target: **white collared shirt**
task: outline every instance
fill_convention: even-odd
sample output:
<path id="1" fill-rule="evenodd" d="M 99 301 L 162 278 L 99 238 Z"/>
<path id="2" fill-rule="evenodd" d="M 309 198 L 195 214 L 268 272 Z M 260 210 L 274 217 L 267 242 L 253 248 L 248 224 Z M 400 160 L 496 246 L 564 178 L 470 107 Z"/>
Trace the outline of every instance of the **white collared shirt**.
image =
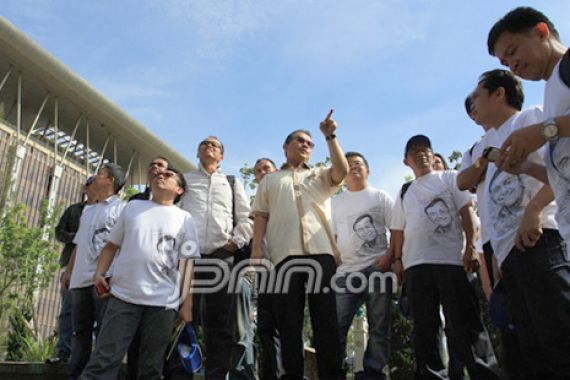
<path id="1" fill-rule="evenodd" d="M 207 255 L 224 246 L 228 241 L 232 241 L 240 248 L 250 241 L 253 229 L 253 222 L 249 219 L 250 205 L 241 182 L 236 177 L 234 188 L 235 197 L 233 194 L 225 174 L 218 170 L 211 174 L 207 173 L 200 164 L 199 169 L 185 174 L 187 185 L 186 191 L 179 205 L 182 209 L 189 211 L 194 219 L 198 232 L 201 254 Z M 233 219 L 234 211 L 237 222 L 234 227 Z"/>

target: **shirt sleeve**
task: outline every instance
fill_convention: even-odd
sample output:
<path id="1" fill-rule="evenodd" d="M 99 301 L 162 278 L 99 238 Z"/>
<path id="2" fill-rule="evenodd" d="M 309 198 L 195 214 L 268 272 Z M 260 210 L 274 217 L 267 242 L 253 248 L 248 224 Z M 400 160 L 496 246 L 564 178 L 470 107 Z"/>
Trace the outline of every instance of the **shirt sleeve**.
<path id="1" fill-rule="evenodd" d="M 247 244 L 251 240 L 253 233 L 253 222 L 249 217 L 251 211 L 250 204 L 242 184 L 236 177 L 234 184 L 233 194 L 234 198 L 234 217 L 237 219 L 230 240 L 232 241 L 240 248 Z"/>
<path id="2" fill-rule="evenodd" d="M 266 175 L 258 185 L 257 191 L 254 200 L 253 207 L 251 212 L 252 216 L 260 216 L 269 217 L 269 206 L 267 190 L 267 177 Z"/>
<path id="3" fill-rule="evenodd" d="M 126 219 L 132 204 L 132 203 L 127 205 L 122 211 L 119 215 L 109 235 L 108 242 L 110 242 L 117 246 L 121 246 L 124 239 L 124 235 L 126 226 L 125 227 L 126 222 L 125 219 Z"/>
<path id="4" fill-rule="evenodd" d="M 386 226 L 391 226 L 392 217 L 395 204 L 393 199 L 387 193 L 383 192 L 379 194 L 381 194 L 383 199 L 382 198 L 384 209 L 384 221 Z"/>
<path id="5" fill-rule="evenodd" d="M 201 256 L 197 230 L 196 226 L 192 217 L 189 213 L 186 213 L 184 224 L 184 236 L 185 238 L 181 252 L 181 258 L 185 259 L 194 258 L 198 258 Z"/>
<path id="6" fill-rule="evenodd" d="M 463 154 L 462 159 L 460 166 L 459 172 L 461 173 L 463 171 L 473 165 L 473 161 L 472 152 L 474 146 L 468 150 Z"/>
<path id="7" fill-rule="evenodd" d="M 452 171 L 448 171 L 443 175 L 446 175 L 446 181 L 448 186 L 451 190 L 453 197 L 458 209 L 459 210 L 467 204 L 471 202 L 472 198 L 471 194 L 467 191 L 462 191 L 458 189 L 457 182 L 457 172 Z"/>
<path id="8" fill-rule="evenodd" d="M 73 216 L 73 209 L 77 205 L 72 205 L 66 209 L 64 213 L 60 219 L 58 224 L 56 227 L 55 232 L 57 240 L 63 243 L 67 244 L 72 243 L 76 233 L 68 230 L 70 222 L 70 220 Z"/>
<path id="9" fill-rule="evenodd" d="M 401 195 L 401 189 L 397 195 L 396 201 L 392 211 L 391 218 L 390 229 L 395 230 L 399 230 L 403 231 L 405 227 L 405 215 L 403 207 L 403 201 Z"/>

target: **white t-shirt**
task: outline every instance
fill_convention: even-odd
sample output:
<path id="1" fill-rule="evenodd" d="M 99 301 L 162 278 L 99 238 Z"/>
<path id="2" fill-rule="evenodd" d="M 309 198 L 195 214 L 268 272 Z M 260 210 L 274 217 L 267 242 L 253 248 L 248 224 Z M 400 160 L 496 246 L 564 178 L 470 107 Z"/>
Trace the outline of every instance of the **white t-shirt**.
<path id="1" fill-rule="evenodd" d="M 388 245 L 387 232 L 391 217 L 394 202 L 388 194 L 378 189 L 372 187 L 359 191 L 346 191 L 332 198 L 332 221 L 333 229 L 337 238 L 337 244 L 341 254 L 342 263 L 336 271 L 344 273 L 363 270 L 373 265 L 381 255 L 385 255 Z"/>
<path id="2" fill-rule="evenodd" d="M 488 230 L 491 243 L 499 265 L 504 261 L 514 246 L 515 237 L 527 205 L 544 184 L 528 175 L 513 175 L 499 169 L 491 162 L 488 167 L 485 182 L 485 202 L 490 224 Z M 541 121 L 543 117 L 541 108 L 536 106 L 527 109 L 514 115 L 502 124 L 493 137 L 492 145 L 500 147 L 509 135 L 516 130 Z M 542 217 L 543 228 L 557 229 L 557 225 L 554 219 L 556 205 L 552 203 L 543 210 Z M 530 155 L 528 159 L 543 165 L 542 150 Z"/>
<path id="3" fill-rule="evenodd" d="M 434 171 L 413 181 L 402 198 L 399 191 L 392 215 L 391 229 L 404 231 L 404 238 L 402 262 L 405 269 L 422 264 L 446 264 L 462 266 L 462 254 L 464 247 L 464 236 L 459 211 L 463 207 L 471 202 L 471 195 L 466 191 L 460 191 L 457 186 L 455 171 Z"/>
<path id="4" fill-rule="evenodd" d="M 491 127 L 484 135 L 472 148 L 464 153 L 459 172 L 460 173 L 464 170 L 472 166 L 482 154 L 485 149 L 489 146 L 492 146 L 489 141 L 493 141 L 496 130 Z M 484 180 L 477 185 L 476 189 L 477 203 L 476 207 L 480 222 L 480 227 L 479 229 L 480 233 L 479 238 L 481 246 L 489 241 L 488 233 L 487 231 L 489 224 L 485 210 L 484 193 Z"/>
<path id="5" fill-rule="evenodd" d="M 81 215 L 79 228 L 72 243 L 76 244 L 76 253 L 75 262 L 70 281 L 70 289 L 87 287 L 93 285 L 93 277 L 96 271 L 99 254 L 107 242 L 111 230 L 126 204 L 117 195 L 113 195 L 107 199 L 89 207 L 85 207 Z"/>
<path id="6" fill-rule="evenodd" d="M 556 202 L 558 205 L 558 212 L 556 217 L 559 224 L 559 232 L 566 241 L 570 241 L 570 138 L 561 138 L 556 142 L 552 142 L 546 145 L 544 156 L 548 175 L 549 183 L 555 194 Z M 563 83 L 559 74 L 559 62 L 554 69 L 553 73 L 546 83 L 545 87 L 544 102 L 544 119 L 570 114 L 570 88 Z"/>
<path id="7" fill-rule="evenodd" d="M 126 302 L 141 305 L 177 308 L 180 295 L 180 283 L 181 277 L 178 269 L 179 259 L 185 259 L 199 257 L 200 253 L 196 227 L 190 214 L 176 206 L 169 206 L 161 205 L 149 200 L 141 200 L 128 203 L 109 236 L 109 241 L 116 245 L 120 246 L 120 251 L 114 260 L 114 269 L 110 284 L 112 295 Z"/>

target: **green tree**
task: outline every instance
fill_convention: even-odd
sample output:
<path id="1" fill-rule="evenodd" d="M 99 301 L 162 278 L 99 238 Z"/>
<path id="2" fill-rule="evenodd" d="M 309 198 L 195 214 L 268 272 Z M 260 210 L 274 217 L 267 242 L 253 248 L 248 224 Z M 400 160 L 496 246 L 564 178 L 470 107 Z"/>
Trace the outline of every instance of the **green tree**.
<path id="1" fill-rule="evenodd" d="M 26 206 L 21 204 L 6 209 L 6 213 L 0 220 L 0 270 L 0 323 L 5 326 L 9 318 L 13 322 L 21 317 L 30 331 L 31 336 L 38 337 L 35 310 L 36 299 L 40 290 L 45 289 L 51 281 L 58 267 L 59 250 L 54 241 L 54 230 L 47 216 L 47 202 L 44 203 L 41 209 L 41 222 L 39 227 L 30 227 L 26 215 Z M 54 211 L 54 215 L 59 213 Z"/>

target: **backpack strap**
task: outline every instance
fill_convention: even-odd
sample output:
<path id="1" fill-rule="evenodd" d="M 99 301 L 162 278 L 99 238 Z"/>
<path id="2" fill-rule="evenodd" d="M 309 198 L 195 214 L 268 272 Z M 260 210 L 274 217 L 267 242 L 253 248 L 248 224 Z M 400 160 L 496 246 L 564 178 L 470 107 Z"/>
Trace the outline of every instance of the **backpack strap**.
<path id="1" fill-rule="evenodd" d="M 561 60 L 559 67 L 559 74 L 562 81 L 566 86 L 570 88 L 570 48 L 564 55 Z"/>
<path id="2" fill-rule="evenodd" d="M 235 183 L 235 176 L 233 175 L 226 175 L 226 178 L 230 186 L 232 194 L 232 215 L 233 227 L 235 227 L 237 223 L 236 219 L 235 210 L 235 189 L 234 191 Z"/>
<path id="3" fill-rule="evenodd" d="M 406 193 L 413 182 L 413 180 L 408 182 L 407 182 L 403 184 L 401 189 L 400 196 L 401 200 L 403 200 L 405 193 Z"/>

